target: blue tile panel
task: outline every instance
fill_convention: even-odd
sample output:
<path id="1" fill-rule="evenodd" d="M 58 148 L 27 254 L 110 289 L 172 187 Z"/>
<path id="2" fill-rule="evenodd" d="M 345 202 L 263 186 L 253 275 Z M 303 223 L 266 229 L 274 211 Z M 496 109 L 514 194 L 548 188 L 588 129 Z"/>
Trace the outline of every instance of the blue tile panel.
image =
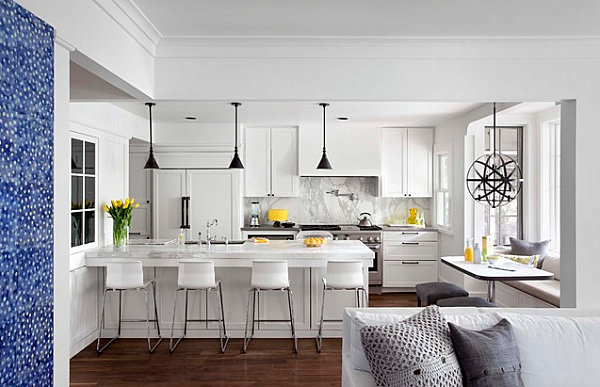
<path id="1" fill-rule="evenodd" d="M 51 386 L 53 370 L 53 79 L 53 28 L 11 0 L 0 0 L 0 253 L 0 386 Z"/>

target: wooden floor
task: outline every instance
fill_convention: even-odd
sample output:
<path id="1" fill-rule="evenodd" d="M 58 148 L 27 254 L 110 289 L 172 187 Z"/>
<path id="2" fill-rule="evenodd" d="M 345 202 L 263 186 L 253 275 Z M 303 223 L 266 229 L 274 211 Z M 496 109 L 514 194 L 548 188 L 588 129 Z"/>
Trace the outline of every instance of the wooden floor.
<path id="1" fill-rule="evenodd" d="M 259 386 L 339 386 L 341 382 L 341 339 L 325 339 L 322 354 L 317 354 L 314 339 L 299 339 L 299 353 L 294 355 L 291 339 L 253 339 L 246 355 L 241 353 L 242 339 L 231 339 L 224 355 L 218 352 L 218 339 L 185 339 L 173 354 L 169 354 L 167 342 L 163 342 L 154 354 L 147 354 L 145 339 L 120 339 L 100 356 L 96 354 L 95 343 L 89 346 L 71 360 L 71 386 Z M 416 294 L 371 294 L 369 304 L 373 307 L 416 306 Z"/>

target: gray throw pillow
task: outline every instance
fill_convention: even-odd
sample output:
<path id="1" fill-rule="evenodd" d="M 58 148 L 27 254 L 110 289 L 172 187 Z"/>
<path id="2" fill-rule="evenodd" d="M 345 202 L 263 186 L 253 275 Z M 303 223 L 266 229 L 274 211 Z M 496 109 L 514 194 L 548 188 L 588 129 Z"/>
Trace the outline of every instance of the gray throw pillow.
<path id="1" fill-rule="evenodd" d="M 550 240 L 543 241 L 539 242 L 532 242 L 521 240 L 516 238 L 510 237 L 511 250 L 511 254 L 516 255 L 540 255 L 542 259 L 547 256 L 549 248 Z"/>
<path id="2" fill-rule="evenodd" d="M 464 387 L 523 387 L 521 376 L 521 366 L 519 353 L 512 327 L 508 320 L 503 319 L 493 327 L 478 331 L 462 328 L 454 324 L 449 323 L 452 342 L 463 373 Z"/>
<path id="3" fill-rule="evenodd" d="M 396 387 L 407 386 L 430 387 L 462 387 L 462 378 L 459 364 L 454 352 L 447 322 L 437 306 L 429 306 L 422 311 L 396 324 L 376 326 L 366 326 L 361 329 L 361 338 L 364 350 L 377 386 Z"/>

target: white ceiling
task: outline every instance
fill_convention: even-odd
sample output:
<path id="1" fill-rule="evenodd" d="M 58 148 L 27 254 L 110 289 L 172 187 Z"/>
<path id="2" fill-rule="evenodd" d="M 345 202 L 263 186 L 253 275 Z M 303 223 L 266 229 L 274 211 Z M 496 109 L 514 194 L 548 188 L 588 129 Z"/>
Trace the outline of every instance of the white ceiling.
<path id="1" fill-rule="evenodd" d="M 385 125 L 406 125 L 423 126 L 434 125 L 439 122 L 472 109 L 479 105 L 478 103 L 454 102 L 332 102 L 326 111 L 328 121 L 333 120 L 341 116 L 348 118 L 347 124 L 358 124 L 365 123 Z M 266 101 L 264 102 L 243 102 L 238 111 L 239 121 L 246 125 L 293 125 L 301 122 L 322 121 L 322 109 L 317 103 L 321 101 L 309 102 L 298 102 Z M 197 122 L 216 123 L 232 123 L 234 118 L 234 109 L 229 102 L 219 101 L 156 101 L 157 105 L 153 109 L 153 117 L 156 122 L 182 123 Z M 147 107 L 141 102 L 117 102 L 116 105 L 143 117 L 147 116 Z M 196 121 L 185 120 L 186 115 L 198 117 Z"/>
<path id="2" fill-rule="evenodd" d="M 563 0 L 508 0 L 496 1 L 466 0 L 257 0 L 128 0 L 135 4 L 162 36 L 329 36 L 354 37 L 392 36 L 396 37 L 451 36 L 502 36 L 506 37 L 519 36 L 600 36 L 600 1 L 594 0 L 567 1 Z"/>

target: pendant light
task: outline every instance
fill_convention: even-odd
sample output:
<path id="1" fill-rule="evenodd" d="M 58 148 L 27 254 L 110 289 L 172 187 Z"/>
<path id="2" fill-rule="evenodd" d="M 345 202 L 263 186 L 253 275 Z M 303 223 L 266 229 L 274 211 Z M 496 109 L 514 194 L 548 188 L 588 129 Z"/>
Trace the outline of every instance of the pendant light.
<path id="1" fill-rule="evenodd" d="M 156 105 L 154 104 L 156 103 L 148 102 L 144 104 L 149 107 L 149 119 L 150 137 L 150 141 L 149 156 L 147 161 L 144 167 L 144 169 L 159 169 L 159 167 L 153 153 L 153 140 L 152 136 L 153 132 L 152 127 L 152 107 Z"/>
<path id="2" fill-rule="evenodd" d="M 496 132 L 496 102 L 493 105 L 493 149 L 491 154 L 485 154 L 474 161 L 468 171 L 466 181 L 468 190 L 473 199 L 478 202 L 488 205 L 492 208 L 496 208 L 508 204 L 516 198 L 522 189 L 523 178 L 521 169 L 516 160 L 510 156 L 501 153 L 499 146 L 496 146 L 497 141 Z"/>
<path id="3" fill-rule="evenodd" d="M 234 153 L 233 158 L 229 166 L 230 169 L 245 169 L 239 157 L 238 152 L 238 107 L 242 104 L 238 102 L 232 102 L 231 104 L 235 109 L 235 136 Z"/>
<path id="4" fill-rule="evenodd" d="M 332 169 L 332 167 L 327 157 L 326 152 L 326 107 L 330 105 L 327 103 L 322 103 L 318 104 L 323 108 L 323 150 L 322 157 L 316 169 Z"/>

